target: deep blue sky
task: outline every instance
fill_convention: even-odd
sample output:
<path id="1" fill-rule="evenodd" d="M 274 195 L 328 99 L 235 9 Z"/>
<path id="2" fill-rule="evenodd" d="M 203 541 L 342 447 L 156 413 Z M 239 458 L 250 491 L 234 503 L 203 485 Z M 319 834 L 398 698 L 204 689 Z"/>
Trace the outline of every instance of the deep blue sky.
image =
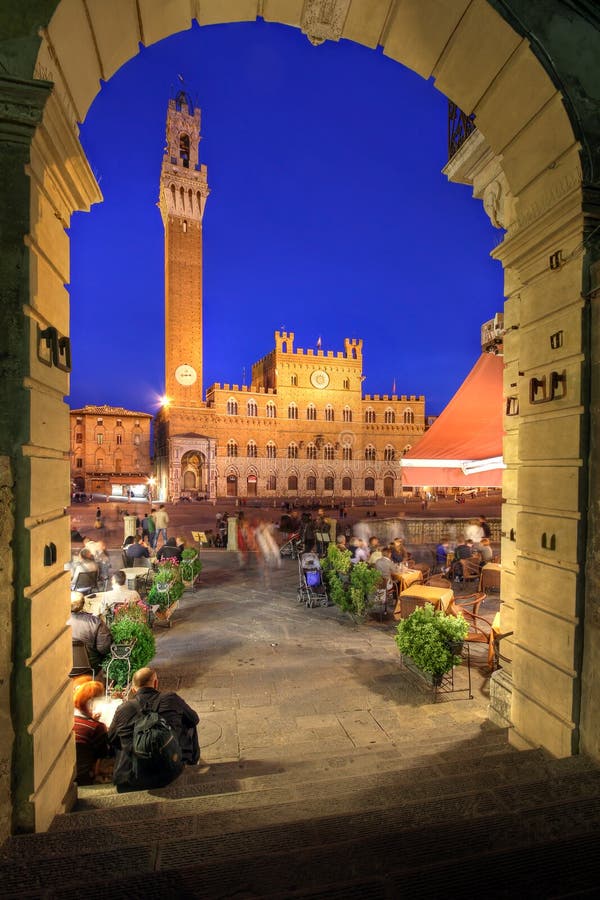
<path id="1" fill-rule="evenodd" d="M 194 28 L 143 50 L 103 85 L 82 126 L 81 138 L 105 201 L 72 219 L 72 330 L 74 353 L 70 406 L 105 403 L 154 412 L 164 387 L 163 227 L 156 203 L 165 132 L 166 107 L 180 72 L 202 111 L 201 161 L 207 164 L 210 189 L 204 220 L 204 387 L 216 382 L 242 383 L 244 366 L 249 384 L 251 364 L 273 349 L 273 332 L 282 326 L 296 333 L 295 347 L 314 347 L 320 335 L 324 350 L 342 350 L 344 336 L 364 338 L 364 393 L 389 393 L 395 378 L 398 393 L 426 394 L 427 413 L 440 413 L 479 355 L 479 325 L 502 307 L 502 272 L 488 254 L 500 239 L 469 187 L 449 184 L 440 171 L 446 161 L 447 101 L 433 86 L 381 54 L 345 41 L 315 47 L 296 29 L 261 22 Z"/>

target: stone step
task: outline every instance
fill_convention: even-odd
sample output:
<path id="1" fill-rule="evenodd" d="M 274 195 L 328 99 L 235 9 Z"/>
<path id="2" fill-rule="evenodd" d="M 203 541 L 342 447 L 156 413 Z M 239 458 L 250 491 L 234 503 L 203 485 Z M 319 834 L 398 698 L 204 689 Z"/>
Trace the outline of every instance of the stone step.
<path id="1" fill-rule="evenodd" d="M 284 769 L 278 767 L 268 775 L 248 775 L 243 762 L 228 764 L 224 769 L 234 777 L 222 777 L 222 770 L 216 767 L 204 775 L 191 766 L 173 785 L 161 790 L 118 794 L 112 785 L 101 785 L 81 788 L 77 812 L 55 818 L 51 830 L 67 830 L 73 818 L 96 809 L 110 809 L 133 805 L 154 805 L 161 802 L 170 802 L 191 797 L 212 799 L 222 808 L 227 802 L 224 797 L 234 794 L 278 792 L 272 796 L 286 796 L 286 790 L 292 800 L 300 793 L 318 793 L 324 789 L 323 784 L 353 784 L 358 778 L 394 778 L 395 773 L 403 773 L 404 780 L 412 781 L 417 771 L 421 781 L 441 776 L 446 772 L 455 772 L 462 764 L 467 754 L 474 757 L 472 767 L 474 772 L 497 766 L 504 766 L 510 774 L 512 763 L 502 761 L 518 759 L 523 767 L 529 754 L 538 753 L 543 758 L 543 751 L 530 751 L 526 754 L 519 754 L 501 740 L 487 740 L 467 749 L 464 745 L 459 749 L 455 747 L 427 756 L 421 752 L 414 756 L 391 751 L 363 753 L 356 757 L 345 755 L 319 760 L 298 760 Z M 248 772 L 256 771 L 251 765 Z"/>
<path id="2" fill-rule="evenodd" d="M 597 852 L 600 811 L 597 771 L 537 782 L 536 789 L 517 793 L 517 805 L 509 809 L 498 808 L 493 790 L 449 799 L 442 796 L 423 802 L 403 802 L 383 810 L 370 808 L 369 798 L 362 798 L 369 810 L 249 830 L 241 833 L 206 835 L 201 831 L 186 835 L 163 827 L 160 839 L 143 828 L 135 830 L 140 843 L 107 848 L 72 838 L 56 855 L 46 858 L 37 856 L 34 849 L 0 864 L 4 897 L 36 896 L 68 898 L 143 897 L 167 896 L 209 898 L 291 896 L 333 897 L 326 885 L 337 886 L 339 896 L 344 884 L 365 887 L 364 896 L 440 896 L 441 889 L 428 894 L 426 873 L 437 874 L 445 867 L 456 877 L 462 872 L 462 880 L 449 895 L 464 896 L 474 890 L 471 867 L 475 862 L 480 869 L 487 895 L 498 882 L 504 886 L 506 873 L 497 862 L 512 859 L 513 851 L 567 842 L 572 847 L 593 835 Z M 573 798 L 578 778 L 588 799 Z M 406 890 L 405 876 L 412 875 L 416 891 Z M 543 892 L 521 896 L 552 896 Z M 386 893 L 376 893 L 378 884 Z M 26 894 L 22 885 L 32 888 Z"/>
<path id="3" fill-rule="evenodd" d="M 478 760 L 499 753 L 519 754 L 507 743 L 505 729 L 479 733 L 472 743 L 435 739 L 424 742 L 400 742 L 333 752 L 313 751 L 285 759 L 273 760 L 252 757 L 212 763 L 208 772 L 202 767 L 188 767 L 177 783 L 200 782 L 206 785 L 206 792 L 224 792 L 234 782 L 240 787 L 249 785 L 256 778 L 275 777 L 281 782 L 331 779 L 336 773 L 351 772 L 355 775 L 399 769 L 427 767 L 442 762 L 461 761 L 467 752 L 476 751 Z M 96 799 L 116 793 L 112 785 L 83 786 L 79 790 L 80 808 L 91 806 Z"/>
<path id="4" fill-rule="evenodd" d="M 562 790 L 568 790 L 570 796 L 600 795 L 600 772 L 593 770 L 586 772 L 569 766 L 558 778 L 551 764 L 545 768 L 538 752 L 532 751 L 527 762 L 515 768 L 512 757 L 504 768 L 493 768 L 476 778 L 447 772 L 444 776 L 415 781 L 411 773 L 378 779 L 376 784 L 366 778 L 320 786 L 320 791 L 297 792 L 265 791 L 258 795 L 252 792 L 219 798 L 186 798 L 166 804 L 149 804 L 145 806 L 121 806 L 72 816 L 68 836 L 63 829 L 43 834 L 12 838 L 4 848 L 3 860 L 32 856 L 38 861 L 61 854 L 73 839 L 78 846 L 96 846 L 99 851 L 107 853 L 139 842 L 140 828 L 148 841 L 160 841 L 165 834 L 187 837 L 196 834 L 206 839 L 235 834 L 250 830 L 289 827 L 335 815 L 337 817 L 362 815 L 364 807 L 393 819 L 395 810 L 400 810 L 405 823 L 419 824 L 419 810 L 430 809 L 432 822 L 440 815 L 439 802 L 443 801 L 449 809 L 450 816 L 460 818 L 464 808 L 470 811 L 483 807 L 502 811 L 562 799 Z M 552 779 L 552 790 L 548 790 L 547 781 Z"/>

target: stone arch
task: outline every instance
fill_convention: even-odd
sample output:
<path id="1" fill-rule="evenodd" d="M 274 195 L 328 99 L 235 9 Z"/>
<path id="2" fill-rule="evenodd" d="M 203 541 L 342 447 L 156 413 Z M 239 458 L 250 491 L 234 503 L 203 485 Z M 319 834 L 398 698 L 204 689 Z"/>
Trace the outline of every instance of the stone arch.
<path id="1" fill-rule="evenodd" d="M 69 634 L 52 610 L 67 608 L 67 578 L 54 582 L 32 562 L 45 528 L 53 521 L 60 556 L 66 557 L 69 544 L 68 520 L 55 522 L 54 511 L 68 504 L 68 433 L 59 429 L 35 443 L 47 408 L 62 418 L 68 386 L 64 368 L 39 364 L 30 335 L 52 327 L 61 341 L 68 339 L 68 242 L 64 231 L 74 210 L 88 208 L 102 197 L 78 141 L 77 128 L 104 80 L 138 52 L 140 42 L 149 45 L 190 26 L 192 12 L 200 25 L 262 17 L 285 24 L 302 28 L 314 43 L 345 38 L 375 48 L 429 79 L 462 109 L 475 114 L 482 150 L 479 183 L 474 182 L 493 221 L 507 230 L 494 255 L 505 266 L 506 382 L 518 387 L 520 412 L 507 422 L 503 533 L 518 533 L 518 541 L 503 541 L 503 629 L 519 629 L 518 645 L 505 641 L 506 674 L 515 678 L 509 714 L 518 739 L 543 744 L 558 756 L 575 751 L 580 733 L 587 751 L 600 756 L 600 736 L 594 724 L 600 713 L 600 701 L 593 699 L 593 667 L 582 667 L 585 540 L 589 532 L 588 576 L 590 601 L 587 652 L 592 660 L 600 644 L 592 625 L 600 611 L 594 558 L 600 527 L 581 499 L 591 494 L 590 510 L 597 505 L 598 481 L 588 481 L 588 418 L 597 415 L 595 394 L 589 399 L 589 369 L 597 363 L 597 348 L 588 346 L 589 325 L 582 302 L 598 284 L 599 240 L 593 235 L 594 213 L 587 201 L 598 189 L 599 138 L 593 122 L 598 116 L 597 91 L 578 67 L 594 44 L 581 35 L 586 16 L 558 0 L 548 0 L 550 26 L 536 23 L 536 57 L 526 37 L 535 28 L 526 11 L 512 16 L 510 0 L 452 0 L 441 7 L 430 0 L 377 3 L 367 12 L 360 0 L 334 0 L 328 23 L 310 14 L 313 3 L 253 5 L 246 0 L 231 0 L 226 5 L 183 2 L 145 4 L 108 0 L 98 5 L 69 0 L 46 4 L 48 21 L 35 9 L 23 11 L 21 0 L 8 0 L 0 16 L 11 24 L 3 32 L 11 46 L 23 47 L 21 59 L 8 52 L 11 138 L 10 205 L 3 193 L 0 208 L 13 209 L 15 195 L 20 213 L 10 221 L 9 245 L 23 248 L 24 264 L 5 266 L 6 297 L 14 297 L 14 307 L 2 310 L 12 354 L 3 383 L 6 435 L 0 446 L 3 482 L 9 495 L 16 480 L 22 487 L 7 500 L 14 505 L 13 535 L 6 536 L 0 551 L 15 569 L 11 591 L 35 598 L 35 604 L 18 604 L 20 618 L 9 624 L 19 639 L 5 642 L 17 655 L 0 659 L 1 674 L 10 673 L 18 708 L 10 708 L 21 750 L 18 770 L 11 768 L 13 734 L 7 726 L 0 740 L 2 792 L 13 782 L 13 827 L 19 830 L 47 827 L 54 814 L 72 803 L 73 746 L 70 740 Z M 552 382 L 564 369 L 567 388 L 553 406 L 561 415 L 554 416 L 531 401 L 530 380 Z M 547 654 L 538 646 L 539 636 L 561 627 L 563 649 Z M 561 353 L 553 353 L 549 339 L 562 322 L 568 338 Z M 561 566 L 555 551 L 540 546 L 539 535 L 546 530 L 556 534 Z M 575 49 L 570 54 L 553 52 L 562 34 Z M 33 551 L 12 557 L 14 544 Z M 56 681 L 43 677 L 51 662 L 56 675 Z M 453 177 L 466 177 L 458 159 Z M 558 611 L 553 604 L 557 593 L 564 599 Z M 27 458 L 13 447 L 28 445 Z"/>

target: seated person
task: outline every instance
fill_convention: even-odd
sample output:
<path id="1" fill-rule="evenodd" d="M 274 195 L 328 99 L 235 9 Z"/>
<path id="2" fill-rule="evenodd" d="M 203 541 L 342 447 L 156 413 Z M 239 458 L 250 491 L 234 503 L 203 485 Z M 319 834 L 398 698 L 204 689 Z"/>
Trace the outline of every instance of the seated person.
<path id="1" fill-rule="evenodd" d="M 128 535 L 124 540 L 122 545 L 122 549 L 127 549 L 135 540 L 135 535 Z"/>
<path id="2" fill-rule="evenodd" d="M 76 686 L 73 691 L 74 701 L 74 719 L 73 730 L 75 735 L 76 753 L 76 780 L 79 785 L 91 784 L 97 781 L 106 780 L 106 775 L 110 776 L 112 769 L 112 762 L 107 760 L 110 754 L 108 739 L 108 729 L 99 719 L 99 713 L 94 713 L 92 709 L 93 699 L 104 695 L 104 687 L 100 682 L 89 680 Z M 104 777 L 100 774 L 101 769 Z"/>
<path id="3" fill-rule="evenodd" d="M 387 578 L 398 579 L 402 572 L 401 566 L 393 562 L 391 558 L 392 552 L 390 547 L 386 546 L 381 551 L 381 555 L 375 562 L 373 566 Z"/>
<path id="4" fill-rule="evenodd" d="M 492 548 L 490 542 L 488 538 L 483 538 L 480 542 L 479 550 L 481 557 L 481 565 L 482 567 L 493 560 L 493 553 Z"/>
<path id="5" fill-rule="evenodd" d="M 179 546 L 175 537 L 170 537 L 162 546 L 158 551 L 155 558 L 159 561 L 166 559 L 175 559 L 180 561 L 182 556 L 183 546 Z"/>
<path id="6" fill-rule="evenodd" d="M 137 671 L 133 678 L 134 698 L 124 703 L 117 709 L 108 733 L 109 744 L 115 750 L 116 756 L 113 778 L 119 792 L 145 789 L 164 786 L 172 781 L 178 774 L 150 764 L 145 772 L 134 773 L 133 746 L 133 736 L 134 722 L 141 709 L 157 712 L 173 730 L 179 742 L 183 764 L 196 766 L 200 757 L 197 730 L 199 716 L 185 701 L 174 692 L 160 693 L 158 689 L 158 679 L 156 671 L 146 667 Z"/>
<path id="7" fill-rule="evenodd" d="M 124 571 L 119 570 L 112 575 L 112 586 L 110 590 L 100 595 L 103 613 L 109 607 L 119 604 L 134 603 L 138 603 L 142 601 L 138 591 L 126 587 L 126 575 Z"/>
<path id="8" fill-rule="evenodd" d="M 452 566 L 452 571 L 453 577 L 458 578 L 462 577 L 462 568 L 460 561 L 464 559 L 470 559 L 473 555 L 473 541 L 470 539 L 466 539 L 455 548 L 455 557 Z"/>
<path id="9" fill-rule="evenodd" d="M 93 557 L 92 553 L 87 548 L 83 548 L 80 552 L 77 560 L 72 569 L 71 589 L 73 590 L 80 572 L 98 572 L 98 566 Z"/>
<path id="10" fill-rule="evenodd" d="M 357 537 L 353 537 L 350 542 L 350 548 L 353 554 L 352 559 L 352 563 L 367 562 L 370 554 L 364 541 Z"/>
<path id="11" fill-rule="evenodd" d="M 409 554 L 405 547 L 401 538 L 396 538 L 391 545 L 391 558 L 394 563 L 399 564 L 407 561 Z"/>
<path id="12" fill-rule="evenodd" d="M 73 640 L 81 641 L 86 647 L 91 668 L 95 670 L 99 669 L 104 658 L 108 655 L 112 642 L 112 634 L 104 622 L 99 617 L 84 611 L 85 597 L 79 592 L 73 591 L 71 595 L 71 614 L 66 624 L 71 626 Z"/>
<path id="13" fill-rule="evenodd" d="M 436 548 L 436 566 L 440 568 L 444 573 L 447 569 L 447 558 L 449 550 L 449 542 L 447 538 L 443 538 Z"/>
<path id="14" fill-rule="evenodd" d="M 368 541 L 369 557 L 368 562 L 373 566 L 377 560 L 381 558 L 382 552 L 379 545 L 379 539 L 375 536 L 371 536 Z"/>
<path id="15" fill-rule="evenodd" d="M 125 553 L 128 559 L 133 560 L 144 558 L 148 559 L 150 555 L 148 547 L 145 543 L 143 543 L 140 535 L 136 535 L 132 543 L 126 548 Z"/>

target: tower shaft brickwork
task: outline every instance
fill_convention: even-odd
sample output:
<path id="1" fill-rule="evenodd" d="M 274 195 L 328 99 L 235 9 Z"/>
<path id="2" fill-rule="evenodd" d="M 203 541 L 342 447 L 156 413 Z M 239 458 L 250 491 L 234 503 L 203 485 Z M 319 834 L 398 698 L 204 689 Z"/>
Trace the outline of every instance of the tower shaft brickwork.
<path id="1" fill-rule="evenodd" d="M 166 145 L 161 171 L 159 205 L 165 231 L 165 392 L 171 407 L 199 407 L 202 402 L 203 331 L 202 326 L 202 223 L 205 205 L 209 192 L 206 166 L 199 164 L 200 122 L 200 110 L 195 108 L 185 92 L 181 92 L 169 102 L 166 127 Z"/>

